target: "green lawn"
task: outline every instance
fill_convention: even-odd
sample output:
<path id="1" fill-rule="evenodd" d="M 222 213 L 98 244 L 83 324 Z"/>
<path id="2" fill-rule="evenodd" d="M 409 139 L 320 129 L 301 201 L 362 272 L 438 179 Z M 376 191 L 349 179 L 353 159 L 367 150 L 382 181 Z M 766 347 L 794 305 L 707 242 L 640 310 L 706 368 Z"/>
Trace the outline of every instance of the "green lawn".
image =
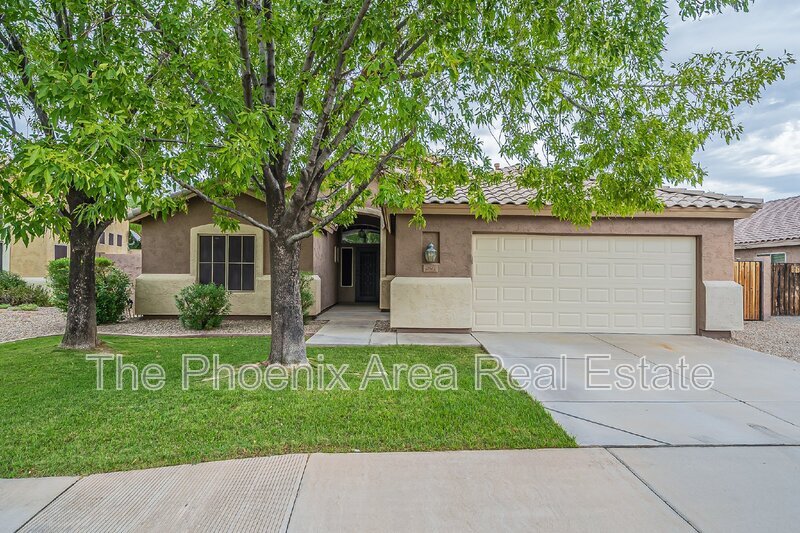
<path id="1" fill-rule="evenodd" d="M 359 347 L 314 349 L 311 354 L 324 353 L 326 363 L 351 365 L 346 380 L 355 390 L 217 390 L 206 380 L 192 379 L 189 391 L 181 390 L 181 354 L 220 354 L 220 362 L 238 365 L 266 360 L 269 339 L 264 337 L 153 339 L 110 336 L 103 339 L 109 352 L 125 354 L 125 362 L 141 366 L 153 362 L 165 367 L 167 384 L 159 391 L 114 390 L 114 364 L 105 364 L 106 391 L 95 390 L 95 366 L 80 353 L 58 349 L 56 336 L 0 345 L 0 477 L 71 475 L 263 455 L 314 451 L 335 452 L 569 447 L 576 444 L 527 393 L 488 386 L 478 392 L 473 385 L 474 348 L 438 347 Z M 458 369 L 458 391 L 414 391 L 402 381 L 399 391 L 387 391 L 375 383 L 363 391 L 357 390 L 371 353 L 379 353 L 385 366 L 423 362 L 430 364 L 451 363 Z"/>

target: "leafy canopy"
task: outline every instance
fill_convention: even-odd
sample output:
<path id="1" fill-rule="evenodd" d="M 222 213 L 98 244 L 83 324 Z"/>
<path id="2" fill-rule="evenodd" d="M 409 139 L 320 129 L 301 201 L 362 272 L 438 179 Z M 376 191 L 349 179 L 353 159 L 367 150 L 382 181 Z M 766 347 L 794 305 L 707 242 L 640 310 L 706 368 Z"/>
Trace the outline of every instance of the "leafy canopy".
<path id="1" fill-rule="evenodd" d="M 494 131 L 503 157 L 520 162 L 523 170 L 512 179 L 539 192 L 530 207 L 537 209 L 551 203 L 554 215 L 586 225 L 594 215 L 631 214 L 640 210 L 659 210 L 654 188 L 665 183 L 700 182 L 705 172 L 691 157 L 714 135 L 731 142 L 742 133 L 733 111 L 741 104 L 753 104 L 765 86 L 783 77 L 792 55 L 768 58 L 759 50 L 732 52 L 701 51 L 682 62 L 668 65 L 662 60 L 670 3 L 665 0 L 509 0 L 372 1 L 368 0 L 178 1 L 141 0 L 143 13 L 153 28 L 146 37 L 155 57 L 162 57 L 154 98 L 167 120 L 156 122 L 157 136 L 170 139 L 163 147 L 172 176 L 185 186 L 196 187 L 226 214 L 236 213 L 232 199 L 245 189 L 262 190 L 273 211 L 285 210 L 304 225 L 304 201 L 318 217 L 346 221 L 354 215 L 348 204 L 362 205 L 371 194 L 386 206 L 414 210 L 421 223 L 421 204 L 428 187 L 440 195 L 451 194 L 456 186 L 467 186 L 474 214 L 491 220 L 498 212 L 483 199 L 481 184 L 509 178 L 494 172 L 483 151 L 477 131 Z M 677 0 L 682 17 L 696 18 L 729 8 L 747 11 L 749 0 Z M 272 223 L 287 225 L 291 220 L 274 215 Z M 380 183 L 376 192 L 365 185 L 373 178 Z"/>
<path id="2" fill-rule="evenodd" d="M 0 227 L 26 242 L 50 228 L 65 236 L 75 221 L 92 226 L 125 217 L 129 200 L 146 208 L 169 208 L 175 204 L 163 193 L 160 150 L 148 140 L 158 116 L 152 92 L 147 88 L 157 67 L 140 38 L 145 27 L 130 2 L 7 0 L 0 13 L 0 199 Z"/>
<path id="3" fill-rule="evenodd" d="M 476 132 L 490 128 L 499 142 L 502 156 L 523 166 L 512 179 L 539 192 L 530 207 L 537 209 L 551 203 L 554 215 L 585 225 L 594 216 L 660 209 L 653 190 L 664 183 L 701 182 L 704 172 L 691 156 L 715 135 L 731 142 L 742 132 L 733 112 L 738 105 L 755 103 L 764 87 L 782 77 L 792 56 L 765 57 L 760 50 L 736 52 L 703 51 L 678 64 L 665 64 L 661 57 L 667 33 L 668 0 L 411 0 L 233 0 L 11 1 L 4 9 L 0 29 L 4 48 L 0 62 L 0 83 L 8 113 L 0 121 L 0 142 L 9 157 L 2 170 L 3 219 L 24 234 L 40 233 L 47 224 L 63 228 L 65 215 L 96 220 L 121 217 L 131 195 L 148 211 L 175 207 L 163 194 L 165 176 L 212 201 L 219 213 L 254 222 L 254 216 L 236 210 L 233 199 L 245 190 L 256 191 L 269 207 L 269 232 L 291 239 L 304 238 L 311 215 L 322 222 L 352 220 L 354 207 L 372 199 L 393 208 L 413 210 L 423 224 L 421 205 L 427 188 L 444 196 L 465 185 L 475 215 L 491 220 L 498 211 L 483 198 L 481 185 L 508 178 L 493 171 Z M 676 0 L 682 16 L 696 18 L 728 9 L 747 10 L 750 0 Z M 83 193 L 73 213 L 65 196 L 69 190 Z M 22 134 L 13 117 L 30 124 Z"/>

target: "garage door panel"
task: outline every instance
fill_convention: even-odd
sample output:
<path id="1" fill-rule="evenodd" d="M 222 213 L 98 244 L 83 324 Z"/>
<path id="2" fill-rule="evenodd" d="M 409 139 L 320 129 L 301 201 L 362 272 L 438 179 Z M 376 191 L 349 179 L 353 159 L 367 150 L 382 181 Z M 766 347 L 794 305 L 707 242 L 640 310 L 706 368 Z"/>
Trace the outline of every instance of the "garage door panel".
<path id="1" fill-rule="evenodd" d="M 695 240 L 689 237 L 571 236 L 518 235 L 474 235 L 473 242 L 474 329 L 493 331 L 577 331 L 655 333 L 695 333 Z"/>

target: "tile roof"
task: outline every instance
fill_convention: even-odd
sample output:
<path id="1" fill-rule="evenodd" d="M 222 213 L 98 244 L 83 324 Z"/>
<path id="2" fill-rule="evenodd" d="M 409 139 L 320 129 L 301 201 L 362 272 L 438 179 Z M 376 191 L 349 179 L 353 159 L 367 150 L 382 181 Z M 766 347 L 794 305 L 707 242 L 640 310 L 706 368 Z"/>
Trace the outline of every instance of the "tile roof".
<path id="1" fill-rule="evenodd" d="M 664 204 L 668 208 L 730 208 L 753 209 L 760 208 L 763 203 L 762 199 L 748 198 L 680 188 L 662 187 L 657 190 L 656 195 Z M 533 189 L 517 187 L 514 182 L 509 180 L 498 184 L 484 186 L 484 194 L 490 203 L 498 205 L 524 205 L 537 193 Z M 435 195 L 430 191 L 426 194 L 425 203 L 430 204 L 468 204 L 467 187 L 457 187 L 454 194 L 449 197 L 440 197 Z M 501 169 L 504 173 L 510 176 L 519 171 L 517 166 Z"/>
<path id="2" fill-rule="evenodd" d="M 752 244 L 796 239 L 800 239 L 800 196 L 785 198 L 766 202 L 761 209 L 749 218 L 735 221 L 734 232 L 734 244 Z"/>

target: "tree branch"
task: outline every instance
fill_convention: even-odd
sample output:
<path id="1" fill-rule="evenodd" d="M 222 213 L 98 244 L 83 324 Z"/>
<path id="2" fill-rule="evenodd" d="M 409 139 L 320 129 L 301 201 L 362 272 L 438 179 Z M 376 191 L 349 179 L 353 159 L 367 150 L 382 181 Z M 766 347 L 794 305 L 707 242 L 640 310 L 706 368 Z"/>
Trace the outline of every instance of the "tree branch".
<path id="1" fill-rule="evenodd" d="M 189 183 L 174 177 L 170 177 L 182 187 L 192 192 L 203 200 L 219 209 L 228 213 L 265 231 L 274 236 L 277 236 L 277 232 L 271 227 L 238 210 L 217 202 Z"/>
<path id="2" fill-rule="evenodd" d="M 28 73 L 28 58 L 24 48 L 20 40 L 16 35 L 13 30 L 6 22 L 4 17 L 0 15 L 0 21 L 9 39 L 2 39 L 3 44 L 5 45 L 9 53 L 18 55 L 20 59 L 19 64 L 20 78 L 27 91 L 27 97 L 33 108 L 39 122 L 47 136 L 54 137 L 53 129 L 48 116 L 44 109 L 39 105 L 35 89 Z"/>
<path id="3" fill-rule="evenodd" d="M 316 131 L 311 144 L 311 148 L 309 152 L 309 159 L 307 168 L 311 169 L 317 166 L 316 161 L 319 151 L 320 144 L 328 128 L 331 114 L 333 108 L 335 95 L 342 80 L 342 72 L 345 60 L 345 55 L 351 46 L 369 7 L 370 7 L 371 0 L 364 0 L 360 9 L 352 25 L 339 50 L 336 65 L 332 73 L 325 96 L 323 106 L 317 121 Z M 307 174 L 311 176 L 312 172 Z"/>
<path id="4" fill-rule="evenodd" d="M 338 147 L 347 137 L 355 126 L 369 101 L 369 97 L 364 97 L 348 119 L 335 135 L 333 139 L 317 157 L 312 174 L 316 173 Z M 396 64 L 397 67 L 401 67 L 421 45 L 431 36 L 431 32 L 426 31 L 413 45 L 401 53 L 402 46 L 395 52 Z M 340 103 L 334 110 L 332 115 L 337 115 L 341 112 L 344 102 L 348 101 L 350 96 L 353 92 L 355 85 L 355 81 L 350 87 L 345 96 L 341 98 Z M 367 73 L 363 69 L 359 76 L 362 77 Z"/>
<path id="5" fill-rule="evenodd" d="M 133 0 L 133 4 L 142 14 L 146 20 L 152 24 L 154 29 L 164 40 L 165 44 L 172 48 L 173 52 L 182 58 L 186 57 L 178 43 L 168 37 L 162 27 L 155 14 L 149 10 L 138 0 Z M 188 76 L 197 86 L 205 91 L 210 96 L 215 97 L 216 93 L 209 83 L 200 77 L 188 64 L 186 68 Z M 217 108 L 217 111 L 222 120 L 229 124 L 235 123 L 234 117 Z"/>
<path id="6" fill-rule="evenodd" d="M 288 171 L 292 153 L 297 139 L 305 98 L 305 90 L 307 86 L 309 74 L 313 65 L 315 54 L 314 48 L 325 7 L 323 6 L 318 16 L 317 21 L 313 29 L 300 77 L 300 85 L 295 96 L 293 109 L 289 126 L 289 134 L 281 154 L 280 161 L 280 175 L 285 176 Z"/>
<path id="7" fill-rule="evenodd" d="M 241 80 L 245 107 L 249 110 L 253 110 L 253 76 L 246 24 L 244 17 L 244 7 L 241 0 L 235 0 L 237 15 L 235 27 L 236 36 L 239 44 L 239 53 L 244 65 L 241 75 Z"/>
<path id="8" fill-rule="evenodd" d="M 324 203 L 333 198 L 337 195 L 342 191 L 347 188 L 354 182 L 355 176 L 354 176 L 349 179 L 340 185 L 335 189 L 326 195 L 322 197 L 318 197 L 315 201 L 310 201 L 305 204 L 308 206 Z"/>
<path id="9" fill-rule="evenodd" d="M 274 108 L 276 104 L 276 77 L 275 54 L 275 43 L 274 38 L 270 36 L 265 44 L 263 38 L 259 38 L 259 49 L 265 64 L 261 79 L 262 91 L 262 103 L 267 106 Z M 265 31 L 272 31 L 271 27 L 273 15 L 272 0 L 263 0 L 263 8 L 264 14 L 262 24 L 266 23 Z"/>
<path id="10" fill-rule="evenodd" d="M 353 204 L 378 176 L 383 172 L 385 165 L 394 155 L 413 135 L 413 130 L 396 141 L 392 147 L 381 158 L 373 170 L 368 180 L 358 186 L 348 198 L 338 207 L 309 229 L 291 236 L 286 240 L 289 244 L 299 241 L 312 235 L 329 224 Z"/>
<path id="11" fill-rule="evenodd" d="M 9 122 L 12 133 L 17 136 L 20 136 L 19 132 L 16 125 L 16 121 L 9 101 L 6 93 L 4 92 L 2 96 L 9 116 Z"/>

